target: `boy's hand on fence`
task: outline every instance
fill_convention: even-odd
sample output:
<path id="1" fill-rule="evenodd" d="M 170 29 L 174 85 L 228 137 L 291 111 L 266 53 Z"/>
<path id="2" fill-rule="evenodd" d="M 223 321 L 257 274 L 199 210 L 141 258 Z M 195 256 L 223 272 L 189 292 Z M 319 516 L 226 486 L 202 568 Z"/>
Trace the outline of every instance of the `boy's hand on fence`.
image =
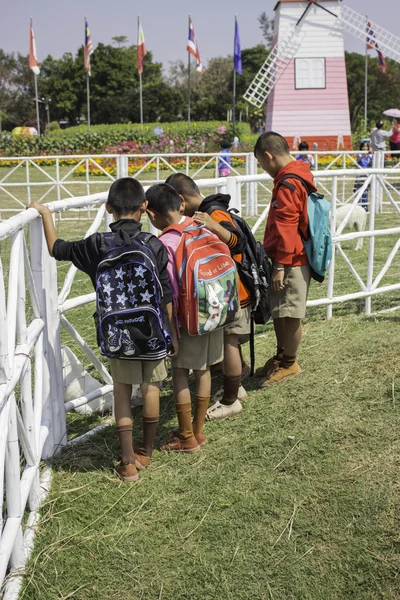
<path id="1" fill-rule="evenodd" d="M 273 291 L 279 291 L 283 289 L 284 289 L 285 285 L 284 284 L 284 279 L 285 273 L 284 269 L 280 270 L 277 270 L 274 266 L 272 273 L 272 277 L 271 286 Z"/>
<path id="2" fill-rule="evenodd" d="M 204 224 L 207 229 L 212 232 L 215 230 L 216 221 L 213 220 L 211 216 L 207 213 L 200 212 L 196 211 L 194 214 L 193 218 L 195 222 L 200 224 Z"/>
<path id="3" fill-rule="evenodd" d="M 27 209 L 32 208 L 36 209 L 42 216 L 48 212 L 50 212 L 49 208 L 46 206 L 40 203 L 35 201 L 27 206 Z"/>

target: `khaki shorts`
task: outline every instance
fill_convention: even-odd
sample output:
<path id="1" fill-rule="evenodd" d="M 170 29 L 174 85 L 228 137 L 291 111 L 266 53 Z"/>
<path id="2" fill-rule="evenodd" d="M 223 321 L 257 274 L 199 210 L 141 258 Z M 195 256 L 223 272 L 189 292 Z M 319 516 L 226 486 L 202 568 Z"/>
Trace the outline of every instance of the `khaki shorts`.
<path id="1" fill-rule="evenodd" d="M 283 290 L 277 291 L 270 290 L 270 308 L 272 318 L 282 318 L 287 317 L 299 319 L 305 318 L 306 310 L 306 303 L 309 289 L 311 274 L 309 265 L 300 266 L 285 268 L 284 282 L 285 286 Z"/>
<path id="2" fill-rule="evenodd" d="M 179 351 L 177 359 L 172 361 L 172 366 L 176 368 L 199 370 L 204 370 L 211 366 L 220 362 L 223 360 L 223 330 L 219 329 L 203 335 L 193 336 L 189 335 L 185 330 L 181 329 L 181 337 L 179 345 Z"/>
<path id="3" fill-rule="evenodd" d="M 225 335 L 236 334 L 236 335 L 245 336 L 250 334 L 251 328 L 251 306 L 249 306 L 242 308 L 239 314 L 239 318 L 228 326 L 224 328 Z"/>
<path id="4" fill-rule="evenodd" d="M 114 382 L 128 384 L 155 383 L 163 381 L 167 376 L 167 371 L 165 363 L 165 360 L 151 361 L 109 359 L 111 376 Z"/>

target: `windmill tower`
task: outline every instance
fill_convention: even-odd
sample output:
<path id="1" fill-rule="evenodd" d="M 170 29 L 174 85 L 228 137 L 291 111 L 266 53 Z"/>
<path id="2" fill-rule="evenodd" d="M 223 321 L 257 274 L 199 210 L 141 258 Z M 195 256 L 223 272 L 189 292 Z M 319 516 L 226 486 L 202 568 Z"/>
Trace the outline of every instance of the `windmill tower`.
<path id="1" fill-rule="evenodd" d="M 274 45 L 270 54 L 246 92 L 244 98 L 260 109 L 268 99 L 266 110 L 266 130 L 274 130 L 285 136 L 290 145 L 300 136 L 303 141 L 307 141 L 311 148 L 315 141 L 320 149 L 336 149 L 339 140 L 345 149 L 351 149 L 351 135 L 343 36 L 343 30 L 366 42 L 368 30 L 369 41 L 391 58 L 400 62 L 400 39 L 370 21 L 337 0 L 279 0 L 275 8 Z"/>

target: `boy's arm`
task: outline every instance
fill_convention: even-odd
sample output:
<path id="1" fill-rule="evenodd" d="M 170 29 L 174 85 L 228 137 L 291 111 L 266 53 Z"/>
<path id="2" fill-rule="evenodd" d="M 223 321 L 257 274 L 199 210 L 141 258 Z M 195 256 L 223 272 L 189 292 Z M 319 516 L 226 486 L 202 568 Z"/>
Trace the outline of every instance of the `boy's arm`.
<path id="1" fill-rule="evenodd" d="M 101 234 L 97 233 L 78 241 L 71 242 L 60 239 L 54 226 L 51 213 L 47 207 L 39 203 L 35 202 L 27 207 L 34 208 L 41 214 L 43 221 L 44 231 L 47 243 L 49 254 L 59 261 L 69 261 L 80 270 L 86 273 L 93 279 L 95 275 L 98 263 L 102 256 L 101 245 Z"/>
<path id="2" fill-rule="evenodd" d="M 57 232 L 54 225 L 52 214 L 48 207 L 38 202 L 33 202 L 26 208 L 33 208 L 37 210 L 42 217 L 43 223 L 44 232 L 47 244 L 48 250 L 50 255 L 53 256 L 53 250 L 54 244 L 58 237 Z"/>
<path id="3" fill-rule="evenodd" d="M 286 266 L 291 265 L 292 257 L 296 250 L 296 241 L 298 238 L 298 231 L 300 215 L 304 209 L 304 202 L 305 192 L 296 181 L 292 181 L 297 190 L 293 191 L 283 184 L 279 189 L 276 198 L 275 223 L 278 236 L 278 241 L 275 253 L 275 266 Z"/>
<path id="4" fill-rule="evenodd" d="M 200 212 L 196 212 L 193 218 L 197 223 L 204 224 L 207 229 L 218 236 L 221 241 L 228 245 L 232 235 L 232 233 L 230 232 L 217 222 L 207 213 Z"/>
<path id="5" fill-rule="evenodd" d="M 173 350 L 168 356 L 169 359 L 173 359 L 177 358 L 179 350 L 179 344 L 175 324 L 173 305 L 174 303 L 170 302 L 166 304 L 166 308 L 168 315 L 169 319 L 170 331 L 171 333 Z"/>
<path id="6" fill-rule="evenodd" d="M 227 245 L 231 252 L 234 255 L 243 253 L 247 245 L 247 240 L 245 235 L 229 221 L 225 220 L 218 222 L 215 217 L 221 217 L 226 219 L 226 212 L 216 210 L 210 216 L 208 213 L 196 212 L 193 218 L 197 223 L 202 223 L 222 241 Z"/>

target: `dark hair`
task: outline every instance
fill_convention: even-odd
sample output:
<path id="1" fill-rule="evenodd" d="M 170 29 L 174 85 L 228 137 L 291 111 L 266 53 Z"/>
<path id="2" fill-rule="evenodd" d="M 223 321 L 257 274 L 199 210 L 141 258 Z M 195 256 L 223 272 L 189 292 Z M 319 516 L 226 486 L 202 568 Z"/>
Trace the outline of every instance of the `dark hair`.
<path id="1" fill-rule="evenodd" d="M 381 120 L 376 123 L 376 127 L 377 129 L 381 129 L 384 125 L 383 121 Z"/>
<path id="2" fill-rule="evenodd" d="M 279 134 L 273 131 L 269 131 L 264 133 L 260 135 L 255 145 L 254 152 L 255 156 L 268 152 L 274 155 L 290 155 L 290 149 L 288 144 L 285 138 Z"/>
<path id="3" fill-rule="evenodd" d="M 298 147 L 299 152 L 300 151 L 304 151 L 309 150 L 309 146 L 307 142 L 303 141 L 302 143 L 301 141 Z"/>
<path id="4" fill-rule="evenodd" d="M 200 195 L 200 191 L 193 179 L 186 175 L 182 173 L 176 173 L 171 175 L 167 178 L 165 183 L 173 187 L 179 194 L 183 196 L 187 196 Z"/>
<path id="5" fill-rule="evenodd" d="M 146 200 L 143 187 L 140 182 L 132 178 L 127 177 L 116 180 L 110 187 L 107 202 L 118 216 L 123 216 L 137 211 Z"/>
<path id="6" fill-rule="evenodd" d="M 222 149 L 227 149 L 231 148 L 232 144 L 233 143 L 229 140 L 227 139 L 220 141 L 220 145 Z"/>
<path id="7" fill-rule="evenodd" d="M 363 150 L 364 145 L 367 145 L 369 148 L 369 142 L 365 140 L 360 142 L 360 146 L 359 149 L 362 150 Z"/>
<path id="8" fill-rule="evenodd" d="M 146 198 L 148 201 L 148 208 L 153 210 L 162 215 L 165 215 L 170 212 L 179 210 L 182 201 L 178 193 L 171 185 L 165 183 L 163 184 L 157 184 L 150 187 L 146 192 Z"/>

